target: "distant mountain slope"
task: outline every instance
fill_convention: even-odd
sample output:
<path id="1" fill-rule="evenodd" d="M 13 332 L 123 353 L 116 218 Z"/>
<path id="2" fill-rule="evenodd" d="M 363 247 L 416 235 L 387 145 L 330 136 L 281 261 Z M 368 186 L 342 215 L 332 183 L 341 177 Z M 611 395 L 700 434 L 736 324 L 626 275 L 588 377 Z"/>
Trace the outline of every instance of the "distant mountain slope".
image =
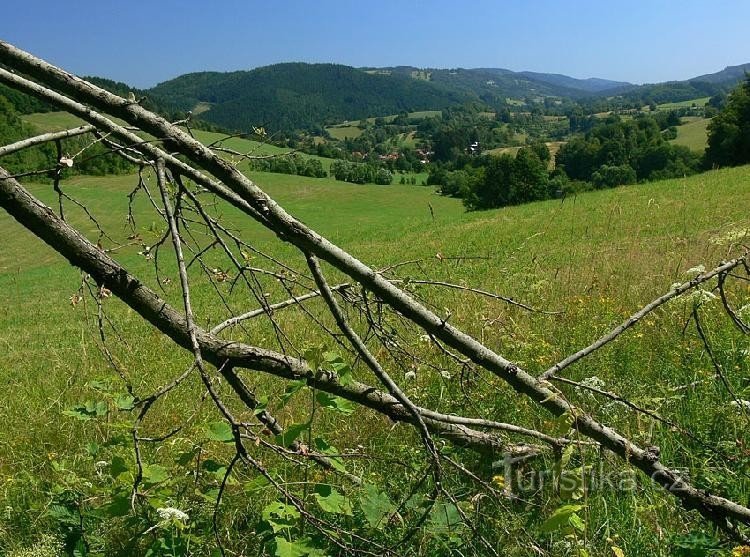
<path id="1" fill-rule="evenodd" d="M 335 122 L 393 114 L 404 111 L 437 110 L 469 101 L 482 102 L 494 108 L 505 103 L 508 98 L 568 97 L 579 98 L 620 83 L 597 79 L 580 80 L 561 75 L 522 73 L 497 68 L 453 69 L 427 69 L 405 66 L 378 68 L 356 68 L 333 64 L 284 63 L 250 70 L 224 73 L 206 72 L 188 74 L 160 84 L 146 92 L 156 105 L 173 107 L 185 111 L 200 107 L 199 118 L 230 129 L 242 129 L 262 125 L 274 130 L 313 129 Z"/>
<path id="2" fill-rule="evenodd" d="M 592 93 L 596 93 L 617 88 L 628 87 L 632 86 L 632 83 L 616 81 L 598 78 L 577 79 L 561 74 L 553 74 L 524 71 L 519 73 L 532 79 L 563 87 Z"/>
<path id="3" fill-rule="evenodd" d="M 160 103 L 172 104 L 183 110 L 190 110 L 200 103 L 209 110 L 200 113 L 200 118 L 230 129 L 247 129 L 251 126 L 265 126 L 273 130 L 310 129 L 329 123 L 408 111 L 440 109 L 475 98 L 471 93 L 436 87 L 428 82 L 401 75 L 385 75 L 367 72 L 343 65 L 326 64 L 283 63 L 251 70 L 227 73 L 207 72 L 185 75 L 160 84 L 147 92 Z"/>
<path id="4" fill-rule="evenodd" d="M 669 102 L 679 102 L 700 97 L 711 96 L 729 91 L 744 79 L 745 72 L 750 72 L 750 63 L 737 66 L 729 66 L 718 72 L 698 76 L 682 81 L 673 81 L 635 86 L 629 86 L 603 91 L 598 94 L 605 96 L 619 96 L 626 100 L 641 102 L 653 102 L 657 104 Z"/>
<path id="5" fill-rule="evenodd" d="M 741 81 L 744 77 L 746 73 L 750 73 L 750 63 L 745 63 L 745 64 L 734 66 L 728 66 L 718 72 L 698 76 L 690 80 L 691 81 L 707 82 L 717 84 L 724 84 L 729 82 L 734 83 Z"/>
<path id="6" fill-rule="evenodd" d="M 452 90 L 457 90 L 473 93 L 490 104 L 503 101 L 507 98 L 522 99 L 528 97 L 546 96 L 578 98 L 603 90 L 632 85 L 628 83 L 596 78 L 578 79 L 560 74 L 549 74 L 533 72 L 516 72 L 502 68 L 465 68 L 447 69 L 419 68 L 406 66 L 387 68 L 369 68 L 368 71 L 412 76 Z"/>

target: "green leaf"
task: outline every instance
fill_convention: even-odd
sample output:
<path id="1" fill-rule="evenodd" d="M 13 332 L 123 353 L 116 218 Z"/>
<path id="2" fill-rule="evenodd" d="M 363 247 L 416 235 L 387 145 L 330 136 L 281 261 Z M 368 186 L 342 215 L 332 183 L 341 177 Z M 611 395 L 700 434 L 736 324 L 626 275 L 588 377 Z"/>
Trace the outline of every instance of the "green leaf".
<path id="1" fill-rule="evenodd" d="M 323 511 L 335 514 L 343 514 L 348 516 L 352 516 L 352 508 L 351 501 L 331 486 L 326 484 L 316 484 L 314 496 L 318 504 Z"/>
<path id="2" fill-rule="evenodd" d="M 155 484 L 163 482 L 169 478 L 169 474 L 167 469 L 160 465 L 152 465 L 151 464 L 143 466 L 143 480 L 144 484 Z"/>
<path id="3" fill-rule="evenodd" d="M 262 396 L 259 396 L 256 400 L 256 406 L 253 410 L 253 414 L 257 416 L 267 409 L 269 398 L 266 394 Z"/>
<path id="4" fill-rule="evenodd" d="M 340 355 L 334 352 L 326 352 L 324 355 L 325 362 L 329 368 L 337 374 L 339 381 L 342 385 L 347 385 L 351 383 L 353 379 L 352 376 L 352 370 L 348 363 L 344 361 Z"/>
<path id="5" fill-rule="evenodd" d="M 103 392 L 108 392 L 111 390 L 111 386 L 108 382 L 104 381 L 96 380 L 91 380 L 84 385 L 89 388 Z"/>
<path id="6" fill-rule="evenodd" d="M 110 466 L 110 474 L 113 478 L 117 478 L 121 474 L 128 471 L 128 467 L 125 459 L 120 456 L 115 455 L 112 459 Z"/>
<path id="7" fill-rule="evenodd" d="M 317 402 L 323 407 L 331 409 L 345 415 L 349 415 L 353 413 L 356 407 L 351 401 L 319 390 L 316 396 Z"/>
<path id="8" fill-rule="evenodd" d="M 338 456 L 342 453 L 334 446 L 330 445 L 325 439 L 319 437 L 314 439 L 314 445 L 319 452 L 327 456 L 333 468 L 344 473 L 346 470 L 343 460 Z"/>
<path id="9" fill-rule="evenodd" d="M 118 409 L 125 411 L 133 409 L 135 400 L 133 396 L 128 394 L 121 394 L 116 398 L 115 403 Z"/>
<path id="10" fill-rule="evenodd" d="M 585 493 L 585 478 L 591 467 L 579 467 L 579 468 L 563 473 L 560 479 L 560 496 L 565 499 L 576 500 L 581 499 Z"/>
<path id="11" fill-rule="evenodd" d="M 270 485 L 270 481 L 266 477 L 262 475 L 257 475 L 252 481 L 246 482 L 243 486 L 243 490 L 247 493 L 251 493 L 257 490 L 265 487 Z"/>
<path id="12" fill-rule="evenodd" d="M 231 425 L 226 422 L 212 422 L 205 425 L 205 435 L 207 439 L 222 442 L 230 442 L 234 441 L 234 437 Z"/>
<path id="13" fill-rule="evenodd" d="M 193 460 L 198 452 L 198 447 L 193 447 L 192 449 L 179 453 L 174 461 L 180 466 L 185 466 Z"/>
<path id="14" fill-rule="evenodd" d="M 569 519 L 585 506 L 571 503 L 571 505 L 564 505 L 555 510 L 552 514 L 540 527 L 541 532 L 546 533 L 550 533 L 560 529 L 567 529 L 571 524 Z"/>
<path id="15" fill-rule="evenodd" d="M 428 522 L 429 530 L 437 534 L 443 534 L 449 531 L 453 531 L 463 526 L 463 522 L 458 509 L 454 503 L 445 503 L 441 502 L 434 505 Z"/>
<path id="16" fill-rule="evenodd" d="M 306 382 L 305 378 L 300 380 L 291 382 L 286 386 L 285 391 L 283 395 L 281 395 L 281 403 L 280 408 L 283 408 L 296 393 L 306 386 Z"/>
<path id="17" fill-rule="evenodd" d="M 269 524 L 275 533 L 286 529 L 290 529 L 294 527 L 300 517 L 300 513 L 294 506 L 285 504 L 279 501 L 274 501 L 264 508 L 261 515 L 263 521 Z"/>
<path id="18" fill-rule="evenodd" d="M 202 469 L 211 474 L 219 481 L 222 481 L 225 475 L 227 470 L 226 466 L 212 459 L 207 459 L 201 465 Z"/>
<path id="19" fill-rule="evenodd" d="M 125 495 L 117 495 L 108 503 L 102 509 L 106 516 L 111 517 L 119 517 L 126 516 L 130 510 L 130 498 Z"/>
<path id="20" fill-rule="evenodd" d="M 276 444 L 287 447 L 293 443 L 298 438 L 301 433 L 309 428 L 310 424 L 308 423 L 304 423 L 300 424 L 293 424 L 287 427 L 282 434 L 276 436 Z"/>
<path id="21" fill-rule="evenodd" d="M 310 553 L 310 549 L 307 544 L 286 540 L 284 537 L 278 536 L 274 538 L 274 555 L 277 557 L 302 557 L 306 556 Z"/>
<path id="22" fill-rule="evenodd" d="M 393 505 L 387 495 L 381 491 L 374 485 L 365 483 L 363 486 L 363 491 L 359 498 L 359 505 L 367 521 L 371 528 L 382 529 L 385 525 L 384 519 L 393 511 Z"/>

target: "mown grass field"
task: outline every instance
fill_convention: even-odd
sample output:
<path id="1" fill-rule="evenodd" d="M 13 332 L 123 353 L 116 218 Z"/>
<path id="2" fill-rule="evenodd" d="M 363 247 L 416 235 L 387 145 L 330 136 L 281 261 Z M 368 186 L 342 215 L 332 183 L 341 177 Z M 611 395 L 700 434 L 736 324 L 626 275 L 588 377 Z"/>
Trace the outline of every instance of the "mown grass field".
<path id="1" fill-rule="evenodd" d="M 451 320 L 512 361 L 536 373 L 598 337 L 648 301 L 687 278 L 686 270 L 700 264 L 711 267 L 729 255 L 729 247 L 716 240 L 731 231 L 750 229 L 750 167 L 741 167 L 675 180 L 626 187 L 487 212 L 466 213 L 460 202 L 414 186 L 356 186 L 330 180 L 260 173 L 250 176 L 293 214 L 370 265 L 379 267 L 423 257 L 422 267 L 405 267 L 401 276 L 423 276 L 498 292 L 538 307 L 563 312 L 553 316 L 530 313 L 466 293 L 425 286 L 418 289 L 440 311 L 451 311 Z M 0 217 L 0 367 L 6 395 L 0 414 L 0 552 L 28 543 L 50 521 L 46 510 L 66 469 L 99 483 L 87 445 L 105 446 L 128 416 L 118 412 L 100 421 L 80 422 L 62 412 L 93 396 L 90 381 L 117 381 L 97 345 L 96 312 L 90 302 L 70 305 L 82 279 L 79 273 L 4 213 Z M 732 462 L 659 424 L 570 389 L 569 396 L 640 443 L 660 445 L 664 462 L 689 468 L 695 484 L 746 503 L 750 494 L 747 456 L 740 449 L 749 440 L 745 421 L 732 407 L 687 320 L 692 306 L 679 300 L 652 315 L 635 331 L 570 370 L 571 379 L 598 377 L 605 386 L 689 428 L 693 434 L 737 455 Z M 583 497 L 585 530 L 575 540 L 540 531 L 539 524 L 564 502 L 548 490 L 525 493 L 521 501 L 497 507 L 484 523 L 506 555 L 536 555 L 525 540 L 530 536 L 550 555 L 576 555 L 581 546 L 591 555 L 612 555 L 614 544 L 628 556 L 675 555 L 683 537 L 715 534 L 692 513 L 678 511 L 672 498 L 643 478 L 636 478 L 637 488 L 625 492 L 603 489 Z M 410 382 L 396 369 L 393 375 L 416 401 L 448 411 L 485 415 L 543 429 L 555 428 L 552 419 L 487 375 L 462 383 L 458 369 L 449 379 L 424 368 Z M 375 458 L 352 461 L 351 469 L 388 489 L 395 501 L 403 487 L 401 470 L 379 460 L 380 456 L 420 464 L 415 433 L 360 409 L 350 418 L 320 417 L 315 430 L 342 449 L 361 447 Z M 140 393 L 146 393 L 184 370 L 191 359 L 117 301 L 108 298 L 104 305 L 118 333 L 110 332 L 113 352 Z M 127 195 L 137 183 L 134 175 L 102 178 L 76 177 L 64 182 L 65 192 L 86 204 L 116 240 L 126 241 Z M 750 399 L 748 340 L 733 329 L 715 302 L 702 309 L 711 341 L 738 396 Z M 236 550 L 253 546 L 253 522 L 242 516 L 258 517 L 260 502 L 273 497 L 272 489 L 247 495 L 240 485 L 231 485 L 225 505 L 234 510 L 223 519 Z M 230 209 L 221 208 L 222 218 L 256 247 L 302 270 L 304 261 L 269 232 Z M 157 409 L 145 427 L 155 432 L 181 421 L 193 408 L 200 386 L 192 383 Z M 300 311 L 278 312 L 278 321 L 293 342 L 303 347 L 325 340 Z M 168 462 L 215 413 L 207 403 L 176 441 L 146 455 L 152 462 Z M 206 326 L 220 320 L 213 288 L 196 276 L 194 295 L 199 323 Z M 133 245 L 115 253 L 116 258 L 158 290 L 158 280 L 151 261 L 138 254 L 142 247 Z M 162 231 L 146 197 L 138 196 L 135 205 L 137 232 L 149 243 Z M 246 380 L 259 392 L 271 395 L 270 408 L 278 408 L 281 382 L 249 373 Z M 173 278 L 161 295 L 179 308 L 180 298 L 173 262 L 164 248 L 161 275 Z M 274 346 L 273 330 L 265 321 L 236 334 L 258 344 Z M 282 423 L 300 422 L 309 410 L 303 400 L 276 411 Z M 225 285 L 218 285 L 235 312 L 252 308 L 256 303 Z M 601 462 L 605 470 L 619 470 L 618 460 L 591 452 L 573 458 L 582 466 Z M 493 473 L 484 460 L 457 452 L 488 482 Z M 49 184 L 30 184 L 29 189 L 53 207 L 57 201 Z M 71 206 L 68 218 L 95 239 L 95 227 Z M 272 302 L 286 296 L 272 280 L 263 283 Z M 206 454 L 219 460 L 227 455 L 225 447 L 206 444 Z M 414 332 L 414 350 L 435 357 L 434 348 L 419 342 Z M 750 291 L 744 284 L 732 294 L 747 303 Z M 471 483 L 462 494 L 468 500 L 483 491 Z M 365 369 L 355 368 L 358 377 L 374 382 Z M 480 257 L 463 261 L 446 260 L 446 256 Z M 105 534 L 116 540 L 120 523 Z"/>
<path id="2" fill-rule="evenodd" d="M 684 101 L 676 102 L 665 103 L 657 105 L 658 110 L 670 110 L 682 108 L 686 108 L 694 106 L 700 107 L 705 106 L 708 102 L 711 97 L 702 97 Z"/>
<path id="3" fill-rule="evenodd" d="M 688 117 L 683 119 L 685 123 L 677 127 L 677 137 L 671 141 L 672 143 L 685 146 L 694 151 L 702 153 L 706 149 L 708 137 L 707 127 L 711 120 L 708 118 Z"/>

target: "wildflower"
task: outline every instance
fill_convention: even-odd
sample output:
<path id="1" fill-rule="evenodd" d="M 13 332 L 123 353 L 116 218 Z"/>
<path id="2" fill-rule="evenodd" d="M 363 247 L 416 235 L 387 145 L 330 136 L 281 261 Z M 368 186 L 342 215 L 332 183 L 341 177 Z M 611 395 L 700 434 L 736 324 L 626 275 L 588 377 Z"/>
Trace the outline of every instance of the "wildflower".
<path id="1" fill-rule="evenodd" d="M 706 271 L 705 266 L 701 264 L 701 265 L 696 266 L 691 268 L 686 271 L 685 272 L 686 275 L 699 275 L 705 272 Z"/>
<path id="2" fill-rule="evenodd" d="M 585 389 L 586 387 L 600 390 L 604 390 L 605 384 L 598 376 L 590 376 L 592 377 L 585 378 L 580 381 L 581 387 L 577 387 L 576 386 L 576 390 L 580 392 L 581 388 Z"/>
<path id="3" fill-rule="evenodd" d="M 445 379 L 451 379 L 452 376 L 451 375 L 447 370 L 442 370 L 441 372 L 441 376 Z"/>
<path id="4" fill-rule="evenodd" d="M 736 229 L 730 230 L 723 235 L 711 238 L 710 243 L 717 245 L 723 245 L 732 244 L 737 242 L 746 238 L 750 235 L 750 229 L 744 228 Z"/>
<path id="5" fill-rule="evenodd" d="M 718 299 L 718 297 L 710 291 L 698 288 L 685 297 L 685 301 L 690 301 L 698 305 L 699 305 Z"/>
<path id="6" fill-rule="evenodd" d="M 505 487 L 505 479 L 503 475 L 496 475 L 492 477 L 492 482 L 500 489 L 504 489 Z"/>
<path id="7" fill-rule="evenodd" d="M 188 514 L 178 509 L 171 507 L 163 507 L 157 509 L 157 513 L 163 522 L 172 522 L 181 524 L 185 524 L 188 522 L 189 518 Z"/>
<path id="8" fill-rule="evenodd" d="M 429 344 L 431 341 L 431 340 L 430 336 L 426 334 L 421 334 L 418 341 Z"/>
<path id="9" fill-rule="evenodd" d="M 416 379 L 416 372 L 414 371 L 409 371 L 405 373 L 404 378 L 408 380 L 412 380 Z"/>
<path id="10" fill-rule="evenodd" d="M 750 410 L 750 400 L 741 399 L 739 400 L 734 400 L 729 403 L 731 407 L 737 411 L 746 410 Z"/>

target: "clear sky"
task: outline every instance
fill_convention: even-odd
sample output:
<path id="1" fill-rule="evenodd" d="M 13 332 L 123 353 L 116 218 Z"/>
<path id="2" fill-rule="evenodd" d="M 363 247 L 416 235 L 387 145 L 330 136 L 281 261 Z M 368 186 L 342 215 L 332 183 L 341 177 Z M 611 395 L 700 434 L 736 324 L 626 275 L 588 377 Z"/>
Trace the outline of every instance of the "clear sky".
<path id="1" fill-rule="evenodd" d="M 333 62 L 356 66 L 493 67 L 567 74 L 577 78 L 598 77 L 642 83 L 688 78 L 750 61 L 750 0 L 634 0 L 617 2 L 588 0 L 378 0 L 367 2 L 351 0 L 216 0 L 0 0 L 0 38 L 81 75 L 99 75 L 144 88 L 191 71 L 248 69 L 282 61 Z"/>

